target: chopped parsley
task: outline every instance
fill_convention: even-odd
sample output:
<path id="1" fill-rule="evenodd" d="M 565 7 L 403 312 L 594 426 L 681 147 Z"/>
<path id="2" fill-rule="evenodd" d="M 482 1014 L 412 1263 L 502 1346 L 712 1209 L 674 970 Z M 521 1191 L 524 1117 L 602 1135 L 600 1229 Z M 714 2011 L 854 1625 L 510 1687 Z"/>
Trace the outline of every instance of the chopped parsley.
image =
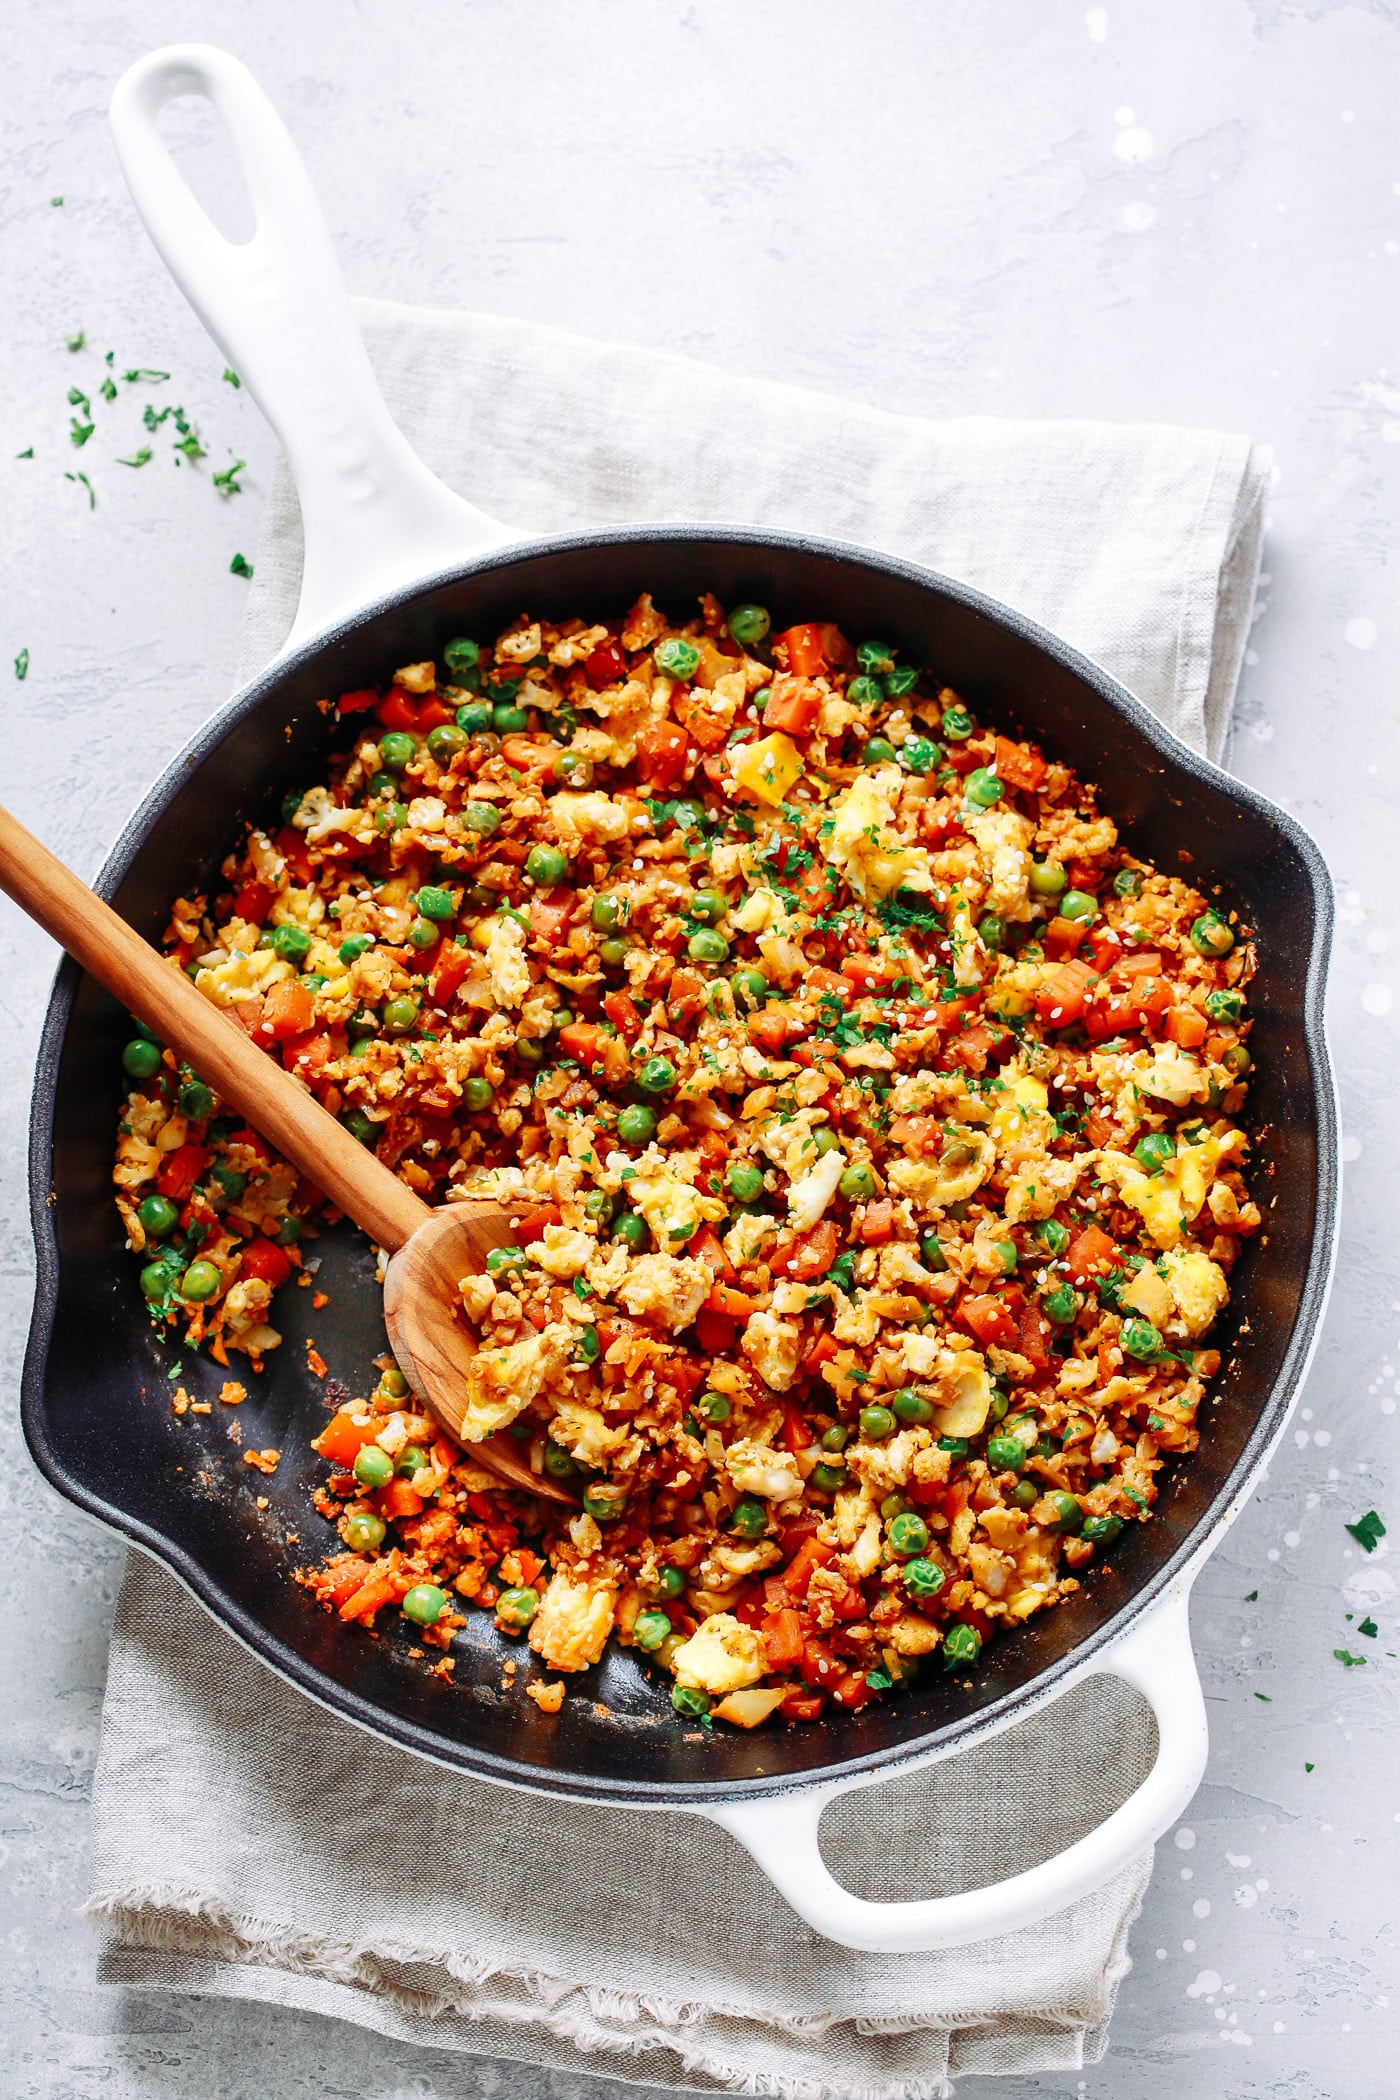
<path id="1" fill-rule="evenodd" d="M 79 351 L 86 346 L 85 332 L 80 329 L 65 337 L 66 346 L 71 353 Z"/>
<path id="2" fill-rule="evenodd" d="M 141 382 L 161 383 L 169 380 L 171 376 L 170 372 L 149 368 L 133 368 L 125 371 L 122 376 L 125 383 L 130 384 Z"/>
<path id="3" fill-rule="evenodd" d="M 225 367 L 222 376 L 223 380 L 237 389 L 241 388 L 241 380 L 238 374 L 229 367 Z"/>
<path id="4" fill-rule="evenodd" d="M 142 445 L 135 454 L 118 458 L 116 462 L 133 468 L 138 468 L 147 464 L 152 456 L 151 447 Z"/>
<path id="5" fill-rule="evenodd" d="M 34 449 L 32 445 L 14 456 L 18 459 L 32 459 L 34 456 Z"/>
<path id="6" fill-rule="evenodd" d="M 1363 1656 L 1354 1655 L 1344 1648 L 1333 1649 L 1333 1656 L 1347 1668 L 1365 1665 L 1367 1659 Z"/>
<path id="7" fill-rule="evenodd" d="M 1378 1638 L 1378 1624 L 1369 1616 L 1360 1622 L 1358 1631 L 1361 1635 L 1371 1638 Z"/>
<path id="8" fill-rule="evenodd" d="M 16 679 L 22 682 L 27 677 L 30 661 L 30 653 L 28 647 L 23 647 L 14 660 L 14 671 Z"/>
<path id="9" fill-rule="evenodd" d="M 1373 1508 L 1355 1521 L 1346 1523 L 1345 1529 L 1368 1554 L 1374 1551 L 1380 1539 L 1386 1536 L 1386 1528 L 1378 1513 Z"/>
<path id="10" fill-rule="evenodd" d="M 238 460 L 229 467 L 213 474 L 212 483 L 225 497 L 242 492 L 237 476 L 246 466 L 245 460 Z"/>
<path id="11" fill-rule="evenodd" d="M 240 552 L 234 555 L 230 563 L 230 573 L 245 578 L 252 578 L 254 571 L 252 566 Z"/>
<path id="12" fill-rule="evenodd" d="M 83 422 L 80 416 L 74 415 L 70 420 L 70 440 L 75 448 L 81 447 L 87 443 L 94 433 L 95 425 L 92 421 Z"/>
<path id="13" fill-rule="evenodd" d="M 65 472 L 65 478 L 83 485 L 87 491 L 90 510 L 95 509 L 96 503 L 95 492 L 87 474 L 80 471 L 75 473 Z"/>

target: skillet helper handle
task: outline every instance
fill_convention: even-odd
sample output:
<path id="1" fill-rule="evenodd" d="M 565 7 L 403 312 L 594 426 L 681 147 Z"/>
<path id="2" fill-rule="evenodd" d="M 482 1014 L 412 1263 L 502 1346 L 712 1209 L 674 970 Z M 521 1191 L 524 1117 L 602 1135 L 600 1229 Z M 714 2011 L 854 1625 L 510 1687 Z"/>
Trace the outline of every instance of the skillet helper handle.
<path id="1" fill-rule="evenodd" d="M 394 1253 L 431 1214 L 429 1209 L 298 1084 L 257 1048 L 240 1027 L 200 993 L 181 970 L 159 956 L 138 933 L 8 812 L 0 807 L 0 887 L 100 983 L 167 1042 L 245 1116 L 250 1126 L 279 1150 L 377 1242 Z"/>
<path id="2" fill-rule="evenodd" d="M 449 490 L 418 459 L 389 415 L 359 335 L 326 224 L 302 161 L 274 106 L 242 63 L 217 47 L 183 43 L 152 52 L 131 66 L 116 86 L 109 114 L 118 156 L 139 214 L 173 277 L 270 422 L 289 461 L 301 504 L 305 543 L 301 597 L 289 647 L 361 609 L 367 602 L 517 538 Z M 256 215 L 255 231 L 246 242 L 231 242 L 212 222 L 176 167 L 156 127 L 163 105 L 184 94 L 207 97 L 222 119 Z"/>
<path id="3" fill-rule="evenodd" d="M 922 1901 L 870 1902 L 851 1895 L 830 1875 L 821 1857 L 818 1830 L 824 1807 L 846 1789 L 838 1785 L 702 1811 L 737 1837 L 796 1912 L 821 1936 L 854 1949 L 882 1953 L 924 1952 L 987 1940 L 1036 1924 L 1106 1883 L 1166 1830 L 1192 1799 L 1204 1771 L 1208 1747 L 1206 1715 L 1190 1639 L 1187 1581 L 1148 1612 L 1144 1620 L 1093 1665 L 1095 1674 L 1114 1674 L 1142 1691 L 1153 1708 L 1159 1743 L 1152 1770 L 1133 1795 L 1094 1830 L 1048 1861 L 982 1889 Z"/>

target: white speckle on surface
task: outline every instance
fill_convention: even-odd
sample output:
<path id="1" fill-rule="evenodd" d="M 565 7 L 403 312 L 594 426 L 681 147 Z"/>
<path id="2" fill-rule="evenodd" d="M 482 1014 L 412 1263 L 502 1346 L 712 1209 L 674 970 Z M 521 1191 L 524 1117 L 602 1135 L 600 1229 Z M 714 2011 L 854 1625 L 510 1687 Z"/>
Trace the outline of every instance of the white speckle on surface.
<path id="1" fill-rule="evenodd" d="M 1142 126 L 1130 124 L 1119 131 L 1114 140 L 1113 152 L 1118 159 L 1130 165 L 1140 165 L 1151 158 L 1155 149 L 1152 135 Z"/>
<path id="2" fill-rule="evenodd" d="M 1120 213 L 1120 222 L 1124 230 L 1130 232 L 1147 232 L 1158 222 L 1155 207 L 1143 200 L 1134 200 L 1125 205 Z"/>
<path id="3" fill-rule="evenodd" d="M 1294 1530 L 1284 1533 L 1284 1544 L 1290 1548 L 1295 1548 L 1299 1545 L 1301 1536 L 1299 1532 Z M 1248 1860 L 1242 1860 L 1238 1864 L 1248 1864 Z M 1319 1441 L 1321 1436 L 1324 1432 L 1319 1432 Z"/>
<path id="4" fill-rule="evenodd" d="M 1383 1017 L 1393 1009 L 1393 994 L 1390 986 L 1377 982 L 1372 982 L 1364 987 L 1360 997 L 1363 1010 L 1375 1017 Z"/>
<path id="5" fill-rule="evenodd" d="M 1245 1884 L 1235 1890 L 1234 1895 L 1234 1901 L 1240 1908 L 1251 1908 L 1257 1903 L 1257 1892 L 1252 1886 Z"/>
<path id="6" fill-rule="evenodd" d="M 1124 105 L 1115 110 L 1113 119 L 1115 126 L 1120 128 L 1132 126 L 1136 123 L 1136 109 L 1131 106 Z"/>
<path id="7" fill-rule="evenodd" d="M 1344 1162 L 1353 1162 L 1362 1156 L 1363 1147 L 1360 1139 L 1350 1133 L 1342 1138 L 1341 1151 Z"/>
<path id="8" fill-rule="evenodd" d="M 1256 743 L 1267 744 L 1273 740 L 1275 733 L 1274 724 L 1266 717 L 1261 717 L 1249 725 L 1249 734 Z"/>
<path id="9" fill-rule="evenodd" d="M 1222 1986 L 1222 1978 L 1217 1970 L 1206 1968 L 1199 1972 L 1194 1980 L 1185 1987 L 1185 1995 L 1192 1998 L 1211 1997 L 1219 1993 Z"/>
<path id="10" fill-rule="evenodd" d="M 1102 43 L 1107 40 L 1109 17 L 1106 8 L 1096 6 L 1088 9 L 1084 18 L 1087 34 L 1091 42 Z"/>
<path id="11" fill-rule="evenodd" d="M 1176 1831 L 1174 1838 L 1174 1843 L 1179 1850 L 1187 1851 L 1194 1849 L 1197 1841 L 1195 1830 L 1187 1826 L 1183 1826 Z"/>
<path id="12" fill-rule="evenodd" d="M 1331 1432 L 1326 1429 L 1319 1429 L 1314 1432 L 1314 1444 L 1319 1448 L 1328 1446 L 1331 1441 Z"/>
<path id="13" fill-rule="evenodd" d="M 1200 1920 L 1209 1916 L 1211 1912 L 1211 1902 L 1205 1898 L 1197 1898 L 1193 1904 L 1193 1915 Z"/>
<path id="14" fill-rule="evenodd" d="M 1195 1939 L 1183 1939 L 1182 1945 L 1184 1953 L 1193 1954 L 1196 1950 L 1196 1944 Z M 1396 1820 L 1400 1820 L 1399 1816 Z"/>
<path id="15" fill-rule="evenodd" d="M 1373 648 L 1378 638 L 1378 629 L 1375 621 L 1363 616 L 1358 616 L 1348 620 L 1344 628 L 1344 638 L 1349 645 L 1360 651 L 1368 651 Z"/>
<path id="16" fill-rule="evenodd" d="M 1191 1881 L 1194 1877 L 1194 1870 L 1189 1867 L 1183 1867 L 1180 1871 L 1180 1879 L 1183 1881 Z"/>
<path id="17" fill-rule="evenodd" d="M 1248 1867 L 1251 1863 L 1250 1855 L 1227 1852 L 1225 1855 L 1226 1861 L 1230 1866 L 1239 1869 Z"/>

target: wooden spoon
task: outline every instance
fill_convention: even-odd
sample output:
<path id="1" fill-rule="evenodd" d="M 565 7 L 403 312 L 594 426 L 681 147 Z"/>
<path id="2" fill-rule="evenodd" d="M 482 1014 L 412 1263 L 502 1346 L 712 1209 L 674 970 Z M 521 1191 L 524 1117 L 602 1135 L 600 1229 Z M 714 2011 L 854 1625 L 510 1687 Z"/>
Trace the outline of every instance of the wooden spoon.
<path id="1" fill-rule="evenodd" d="M 431 1209 L 359 1142 L 291 1076 L 256 1047 L 235 1021 L 205 998 L 182 971 L 160 956 L 8 812 L 0 807 L 0 887 L 65 948 L 89 973 L 198 1071 L 267 1140 L 391 1256 L 385 1282 L 385 1320 L 396 1359 L 414 1391 L 455 1439 L 468 1445 L 481 1464 L 505 1483 L 561 1503 L 574 1499 L 545 1476 L 536 1475 L 507 1439 L 476 1441 L 465 1428 L 469 1395 L 463 1366 L 477 1344 L 457 1312 L 460 1279 L 483 1268 L 491 1249 L 513 1242 L 516 1216 L 508 1203 L 478 1198 Z"/>

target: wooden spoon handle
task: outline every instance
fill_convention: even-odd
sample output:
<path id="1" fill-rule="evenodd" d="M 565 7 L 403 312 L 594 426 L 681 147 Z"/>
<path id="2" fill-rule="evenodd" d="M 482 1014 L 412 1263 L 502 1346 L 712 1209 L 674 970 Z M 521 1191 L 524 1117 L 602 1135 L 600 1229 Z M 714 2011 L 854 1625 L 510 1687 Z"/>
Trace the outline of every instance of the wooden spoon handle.
<path id="1" fill-rule="evenodd" d="M 235 1022 L 202 995 L 180 969 L 161 956 L 6 810 L 0 808 L 0 886 L 100 983 L 175 1050 L 262 1135 L 380 1245 L 395 1253 L 430 1215 L 430 1209 L 288 1074 L 256 1047 Z"/>

